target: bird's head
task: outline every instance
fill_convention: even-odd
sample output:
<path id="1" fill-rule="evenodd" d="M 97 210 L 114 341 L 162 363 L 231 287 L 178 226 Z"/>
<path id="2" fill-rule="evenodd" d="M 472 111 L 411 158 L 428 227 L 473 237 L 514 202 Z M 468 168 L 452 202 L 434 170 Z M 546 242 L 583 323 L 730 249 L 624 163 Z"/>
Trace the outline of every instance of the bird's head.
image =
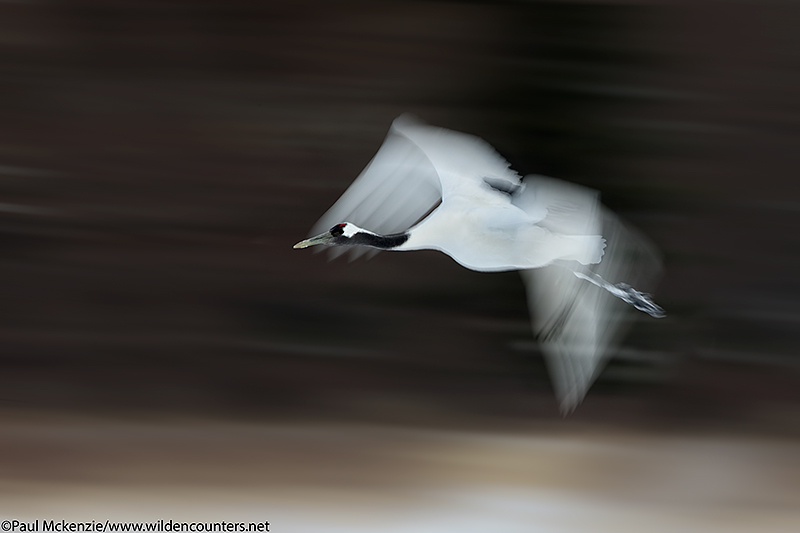
<path id="1" fill-rule="evenodd" d="M 363 233 L 364 230 L 349 222 L 346 222 L 335 225 L 329 230 L 321 234 L 302 241 L 294 245 L 292 248 L 299 249 L 321 244 L 330 245 L 343 245 L 354 244 L 350 239 L 358 233 Z"/>

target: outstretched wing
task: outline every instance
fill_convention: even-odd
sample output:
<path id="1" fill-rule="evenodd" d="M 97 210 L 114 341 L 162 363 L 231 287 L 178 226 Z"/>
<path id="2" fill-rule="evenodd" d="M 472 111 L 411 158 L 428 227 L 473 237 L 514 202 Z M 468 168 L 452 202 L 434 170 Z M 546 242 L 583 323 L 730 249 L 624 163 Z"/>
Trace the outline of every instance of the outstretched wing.
<path id="1" fill-rule="evenodd" d="M 373 159 L 338 200 L 314 225 L 309 234 L 318 234 L 338 223 L 347 221 L 374 232 L 388 234 L 405 231 L 429 212 L 445 196 L 452 194 L 467 194 L 507 200 L 507 196 L 495 190 L 504 183 L 511 189 L 519 186 L 519 176 L 509 169 L 509 164 L 487 143 L 477 137 L 424 124 L 406 114 L 395 119 L 385 140 Z M 360 247 L 349 247 L 355 258 L 371 249 Z M 331 251 L 334 257 L 344 253 L 347 249 L 332 246 Z"/>
<path id="2" fill-rule="evenodd" d="M 526 189 L 515 202 L 527 209 L 547 209 L 547 215 L 539 224 L 555 232 L 566 234 L 601 234 L 608 241 L 605 253 L 600 264 L 585 266 L 571 262 L 520 272 L 526 285 L 533 328 L 545 358 L 562 413 L 567 414 L 577 407 L 607 360 L 617 348 L 622 334 L 638 313 L 634 308 L 606 291 L 575 276 L 572 271 L 592 270 L 610 283 L 624 282 L 648 290 L 660 275 L 660 261 L 654 247 L 642 236 L 601 205 L 596 191 L 550 178 L 530 176 L 525 178 Z"/>
<path id="3" fill-rule="evenodd" d="M 405 137 L 418 147 L 435 169 L 440 183 L 442 197 L 459 194 L 470 197 L 474 200 L 492 203 L 499 201 L 507 202 L 510 198 L 500 192 L 517 190 L 520 185 L 520 176 L 510 168 L 509 163 L 495 151 L 491 145 L 479 137 L 421 123 L 408 115 L 403 115 L 394 121 L 392 129 Z"/>

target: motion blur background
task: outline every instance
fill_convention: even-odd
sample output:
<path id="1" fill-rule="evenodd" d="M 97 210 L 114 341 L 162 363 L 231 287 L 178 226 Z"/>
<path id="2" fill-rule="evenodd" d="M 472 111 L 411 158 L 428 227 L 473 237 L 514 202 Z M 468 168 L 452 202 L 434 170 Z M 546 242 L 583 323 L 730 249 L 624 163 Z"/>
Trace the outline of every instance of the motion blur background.
<path id="1" fill-rule="evenodd" d="M 792 530 L 800 525 L 800 249 L 800 4 L 776 1 L 395 1 L 180 1 L 0 0 L 0 514 L 11 518 L 270 519 L 274 531 L 406 531 L 530 531 L 652 529 L 654 520 L 667 530 Z M 467 271 L 437 252 L 389 253 L 351 264 L 292 249 L 376 152 L 393 118 L 407 110 L 436 125 L 477 134 L 493 144 L 520 173 L 548 174 L 599 189 L 606 204 L 651 237 L 664 253 L 665 273 L 655 295 L 669 317 L 656 321 L 643 314 L 578 411 L 562 420 L 530 328 L 523 286 L 517 273 L 483 274 Z"/>

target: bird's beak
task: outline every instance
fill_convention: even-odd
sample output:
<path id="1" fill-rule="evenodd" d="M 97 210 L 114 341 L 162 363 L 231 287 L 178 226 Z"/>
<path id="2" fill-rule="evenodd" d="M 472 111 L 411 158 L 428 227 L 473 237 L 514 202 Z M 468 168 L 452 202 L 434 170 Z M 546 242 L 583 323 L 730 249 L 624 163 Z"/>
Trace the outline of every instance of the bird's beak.
<path id="1" fill-rule="evenodd" d="M 311 238 L 302 241 L 298 243 L 293 246 L 294 249 L 300 249 L 305 248 L 316 245 L 329 243 L 328 242 L 333 239 L 333 237 L 330 232 L 326 232 Z"/>

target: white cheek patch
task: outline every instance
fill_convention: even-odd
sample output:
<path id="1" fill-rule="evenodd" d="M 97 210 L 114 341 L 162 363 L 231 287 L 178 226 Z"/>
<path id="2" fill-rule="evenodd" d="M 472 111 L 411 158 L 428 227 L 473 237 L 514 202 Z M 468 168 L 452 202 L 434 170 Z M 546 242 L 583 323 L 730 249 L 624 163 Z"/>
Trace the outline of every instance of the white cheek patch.
<path id="1" fill-rule="evenodd" d="M 365 232 L 360 228 L 353 224 L 348 222 L 344 224 L 343 231 L 343 236 L 349 238 L 356 234 L 360 232 Z"/>

